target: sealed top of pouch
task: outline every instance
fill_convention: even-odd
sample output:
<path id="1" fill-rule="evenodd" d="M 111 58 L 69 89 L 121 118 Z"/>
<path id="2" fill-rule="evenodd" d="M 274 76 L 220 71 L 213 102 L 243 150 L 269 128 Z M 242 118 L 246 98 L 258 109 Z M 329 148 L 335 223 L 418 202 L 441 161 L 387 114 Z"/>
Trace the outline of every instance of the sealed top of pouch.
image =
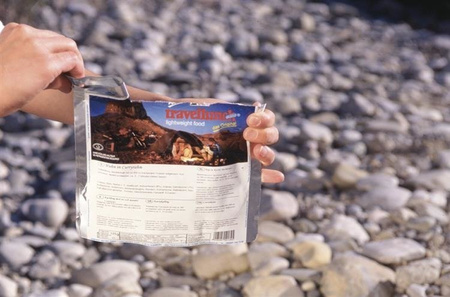
<path id="1" fill-rule="evenodd" d="M 130 100 L 126 86 L 119 77 L 89 77 L 81 79 L 72 79 L 74 87 L 77 179 L 76 197 L 77 205 L 77 229 L 82 237 L 93 240 L 127 242 L 149 245 L 186 246 L 202 244 L 229 244 L 253 241 L 257 234 L 257 220 L 261 191 L 261 168 L 259 162 L 251 160 L 249 143 L 242 138 L 247 116 L 261 108 L 247 105 L 218 103 L 210 104 L 199 104 L 175 102 L 157 102 Z"/>

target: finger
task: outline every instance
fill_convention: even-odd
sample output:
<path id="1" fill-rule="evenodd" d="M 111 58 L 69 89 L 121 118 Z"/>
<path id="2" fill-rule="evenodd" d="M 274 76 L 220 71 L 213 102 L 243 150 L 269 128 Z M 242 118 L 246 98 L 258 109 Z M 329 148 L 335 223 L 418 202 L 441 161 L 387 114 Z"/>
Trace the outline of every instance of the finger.
<path id="1" fill-rule="evenodd" d="M 82 62 L 82 56 L 78 49 L 77 45 L 75 41 L 69 38 L 65 37 L 61 35 L 57 35 L 57 36 L 43 38 L 41 42 L 49 51 L 53 53 L 57 53 L 67 51 L 71 51 L 75 53 Z"/>
<path id="2" fill-rule="evenodd" d="M 7 23 L 9 24 L 5 25 L 0 35 L 1 38 L 5 38 L 10 35 L 14 28 L 18 26 L 20 24 L 14 23 Z"/>
<path id="3" fill-rule="evenodd" d="M 284 175 L 280 171 L 269 169 L 262 169 L 261 178 L 262 182 L 265 183 L 280 183 L 284 181 Z"/>
<path id="4" fill-rule="evenodd" d="M 31 26 L 24 24 L 16 24 L 18 25 L 13 28 L 15 30 L 21 31 L 26 34 L 35 37 L 48 37 L 61 36 L 61 35 L 55 32 L 47 30 L 37 29 Z"/>
<path id="5" fill-rule="evenodd" d="M 64 93 L 70 93 L 72 89 L 72 85 L 71 83 L 65 76 L 61 75 L 59 75 L 52 83 L 51 82 L 47 88 L 48 89 L 55 89 L 59 90 Z"/>
<path id="6" fill-rule="evenodd" d="M 43 37 L 38 41 L 49 50 L 52 52 L 72 51 L 76 53 L 77 55 L 81 53 L 79 53 L 77 45 L 75 41 L 69 38 L 59 35 L 58 36 L 44 37 Z"/>
<path id="7" fill-rule="evenodd" d="M 275 159 L 275 155 L 274 151 L 269 148 L 269 147 L 259 144 L 253 146 L 252 151 L 252 156 L 262 163 L 263 166 L 267 166 L 271 165 L 274 161 Z"/>
<path id="8" fill-rule="evenodd" d="M 247 123 L 249 127 L 260 128 L 267 128 L 273 126 L 275 123 L 275 114 L 270 110 L 267 109 L 263 112 L 256 112 L 250 115 L 247 119 Z"/>
<path id="9" fill-rule="evenodd" d="M 244 134 L 243 135 L 246 140 L 251 142 L 254 143 L 258 143 L 266 145 L 270 145 L 275 143 L 278 141 L 279 135 L 278 129 L 275 127 L 271 127 L 263 129 L 257 129 L 248 127 L 244 130 Z"/>
<path id="10" fill-rule="evenodd" d="M 64 52 L 58 53 L 51 55 L 49 62 L 49 70 L 54 74 L 55 80 L 59 76 L 64 73 L 68 73 L 72 76 L 77 77 L 84 77 L 84 68 L 83 61 L 79 57 L 79 56 L 72 52 L 68 51 L 69 52 Z"/>

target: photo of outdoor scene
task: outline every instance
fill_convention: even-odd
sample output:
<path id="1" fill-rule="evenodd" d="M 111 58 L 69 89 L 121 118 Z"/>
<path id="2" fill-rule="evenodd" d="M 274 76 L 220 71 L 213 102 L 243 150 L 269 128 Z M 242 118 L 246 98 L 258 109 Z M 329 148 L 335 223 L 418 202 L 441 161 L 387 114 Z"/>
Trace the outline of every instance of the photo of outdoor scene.
<path id="1" fill-rule="evenodd" d="M 93 159 L 108 162 L 126 164 L 177 164 L 215 166 L 228 165 L 248 160 L 247 144 L 243 137 L 243 132 L 247 115 L 254 111 L 254 107 L 248 106 L 238 106 L 241 115 L 237 127 L 220 129 L 214 133 L 211 126 L 218 121 L 204 121 L 205 127 L 187 127 L 176 125 L 170 128 L 165 123 L 165 111 L 168 107 L 167 103 L 119 101 L 93 97 L 91 101 L 91 138 Z M 179 108 L 194 108 L 187 103 L 175 106 Z M 187 121 L 179 121 L 176 123 L 183 123 Z M 147 109 L 152 115 L 148 114 Z"/>

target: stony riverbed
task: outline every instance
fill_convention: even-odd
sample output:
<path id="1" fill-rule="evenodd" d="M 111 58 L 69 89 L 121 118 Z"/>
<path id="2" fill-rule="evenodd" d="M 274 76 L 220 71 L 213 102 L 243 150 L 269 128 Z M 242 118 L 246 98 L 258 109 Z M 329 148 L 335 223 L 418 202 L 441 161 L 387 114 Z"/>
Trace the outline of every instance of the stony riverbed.
<path id="1" fill-rule="evenodd" d="M 121 1 L 53 0 L 32 9 L 40 27 L 55 30 L 75 39 L 79 45 L 88 69 L 104 75 L 119 74 L 131 85 L 175 97 L 214 97 L 233 102 L 265 102 L 276 114 L 281 141 L 273 147 L 278 153 L 273 167 L 285 172 L 286 181 L 279 185 L 266 185 L 263 190 L 259 236 L 255 243 L 233 246 L 201 246 L 193 248 L 156 248 L 133 245 L 105 244 L 81 240 L 74 227 L 75 204 L 74 199 L 75 177 L 73 127 L 19 113 L 0 120 L 0 264 L 0 296 L 57 297 L 138 297 L 275 297 L 450 296 L 450 79 L 450 35 L 412 28 L 409 24 L 379 20 L 354 7 L 336 2 L 329 4 L 299 0 L 228 1 Z"/>

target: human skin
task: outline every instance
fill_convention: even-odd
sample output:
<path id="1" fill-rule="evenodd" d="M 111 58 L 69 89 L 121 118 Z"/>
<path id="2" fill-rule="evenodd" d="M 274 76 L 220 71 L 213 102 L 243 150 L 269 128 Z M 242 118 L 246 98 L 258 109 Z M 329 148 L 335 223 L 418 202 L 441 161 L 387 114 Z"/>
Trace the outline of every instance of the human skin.
<path id="1" fill-rule="evenodd" d="M 52 31 L 40 30 L 23 24 L 9 23 L 0 34 L 0 117 L 6 116 L 19 110 L 45 118 L 73 125 L 74 116 L 73 99 L 71 85 L 65 74 L 78 78 L 97 75 L 84 68 L 82 57 L 74 41 Z M 268 146 L 278 141 L 278 131 L 275 125 L 275 116 L 271 110 L 251 114 L 247 120 L 248 127 L 244 132 L 244 138 L 251 143 L 252 156 L 261 162 L 265 166 L 271 165 L 275 158 L 275 154 Z M 176 99 L 127 86 L 131 98 L 146 101 L 174 101 L 215 103 L 221 101 L 210 98 L 188 98 Z M 262 182 L 277 183 L 283 181 L 284 177 L 282 173 L 276 170 L 262 169 Z"/>

